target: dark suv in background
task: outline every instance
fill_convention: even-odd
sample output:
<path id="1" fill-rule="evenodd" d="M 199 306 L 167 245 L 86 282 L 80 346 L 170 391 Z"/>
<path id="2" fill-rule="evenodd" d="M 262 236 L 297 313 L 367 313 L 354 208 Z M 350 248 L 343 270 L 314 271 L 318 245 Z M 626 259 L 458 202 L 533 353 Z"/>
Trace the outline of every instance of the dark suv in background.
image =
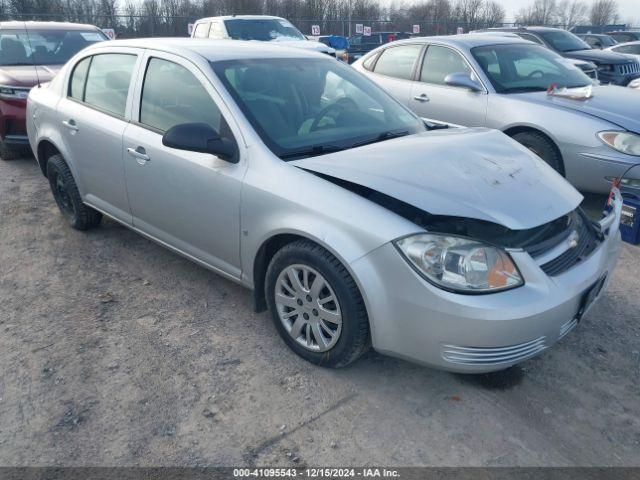
<path id="1" fill-rule="evenodd" d="M 603 34 L 578 34 L 577 36 L 586 42 L 591 48 L 598 49 L 602 50 L 615 45 L 618 43 L 614 38 L 609 35 Z"/>
<path id="2" fill-rule="evenodd" d="M 108 39 L 104 33 L 95 26 L 69 23 L 45 22 L 11 22 L 0 22 L 0 158 L 7 160 L 18 157 L 28 151 L 28 141 L 25 120 L 26 103 L 28 94 L 31 88 L 38 84 L 50 81 L 60 68 L 76 53 L 90 44 Z"/>
<path id="3" fill-rule="evenodd" d="M 598 68 L 598 77 L 602 84 L 611 84 L 626 86 L 635 79 L 640 77 L 640 62 L 624 55 L 592 48 L 584 41 L 570 32 L 558 28 L 542 27 L 513 27 L 511 28 L 500 28 L 481 30 L 487 32 L 488 31 L 507 32 L 514 33 L 523 38 L 542 45 L 556 52 L 564 57 L 594 63 Z"/>
<path id="4" fill-rule="evenodd" d="M 625 43 L 635 41 L 640 41 L 640 30 L 634 30 L 630 31 L 617 31 L 609 32 L 608 35 L 612 37 L 619 43 Z"/>
<path id="5" fill-rule="evenodd" d="M 351 37 L 348 39 L 349 45 L 349 63 L 356 61 L 367 53 L 382 45 L 396 40 L 400 40 L 410 38 L 411 34 L 400 32 L 373 32 L 371 35 L 367 36 L 359 34 Z"/>

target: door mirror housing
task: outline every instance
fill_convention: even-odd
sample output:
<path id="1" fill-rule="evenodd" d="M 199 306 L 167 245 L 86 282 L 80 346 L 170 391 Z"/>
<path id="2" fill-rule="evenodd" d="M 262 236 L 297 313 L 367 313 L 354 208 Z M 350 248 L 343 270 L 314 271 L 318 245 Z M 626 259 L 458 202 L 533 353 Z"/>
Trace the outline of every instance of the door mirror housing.
<path id="1" fill-rule="evenodd" d="M 451 86 L 465 88 L 471 91 L 476 92 L 480 92 L 484 90 L 480 83 L 472 78 L 469 74 L 465 73 L 454 73 L 448 75 L 445 79 L 445 84 Z"/>
<path id="2" fill-rule="evenodd" d="M 223 138 L 214 128 L 207 124 L 203 123 L 187 123 L 177 125 L 171 128 L 163 135 L 162 140 L 163 145 L 171 148 L 188 151 L 211 154 L 231 163 L 237 163 L 239 160 L 239 153 L 237 144 L 234 140 Z"/>

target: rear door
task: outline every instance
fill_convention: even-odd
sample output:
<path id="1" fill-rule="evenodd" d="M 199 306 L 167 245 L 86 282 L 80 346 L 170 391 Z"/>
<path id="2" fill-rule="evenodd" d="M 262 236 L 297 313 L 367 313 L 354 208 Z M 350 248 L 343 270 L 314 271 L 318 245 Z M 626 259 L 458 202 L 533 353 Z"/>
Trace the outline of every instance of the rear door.
<path id="1" fill-rule="evenodd" d="M 389 93 L 396 98 L 406 106 L 408 106 L 413 83 L 412 79 L 421 53 L 423 49 L 423 45 L 419 44 L 402 44 L 404 45 L 392 46 L 383 50 L 372 67 L 372 73 L 371 78 Z"/>
<path id="2" fill-rule="evenodd" d="M 79 189 L 84 201 L 116 218 L 122 222 L 132 223 L 125 184 L 122 150 L 122 137 L 127 124 L 127 114 L 131 99 L 131 87 L 133 74 L 141 57 L 141 50 L 127 48 L 115 50 L 90 56 L 79 61 L 71 71 L 67 94 L 58 104 L 58 119 L 69 160 L 75 168 Z"/>
<path id="3" fill-rule="evenodd" d="M 450 86 L 445 83 L 446 77 L 451 74 L 466 73 L 477 79 L 475 71 L 461 54 L 456 50 L 447 46 L 435 45 L 429 45 L 426 51 L 415 82 L 410 95 L 409 105 L 412 110 L 423 118 L 466 126 L 484 126 L 486 119 L 488 96 L 486 91 L 474 92 L 465 88 Z"/>
<path id="4" fill-rule="evenodd" d="M 235 278 L 240 277 L 239 232 L 239 215 L 241 184 L 246 168 L 242 145 L 239 164 L 232 164 L 209 154 L 183 151 L 166 147 L 162 144 L 163 134 L 173 126 L 185 123 L 207 123 L 222 135 L 236 140 L 240 146 L 242 139 L 239 131 L 229 120 L 231 116 L 206 76 L 190 61 L 177 56 L 161 52 L 148 51 L 136 85 L 132 119 L 125 132 L 123 146 L 128 193 L 135 227 L 185 254 Z"/>

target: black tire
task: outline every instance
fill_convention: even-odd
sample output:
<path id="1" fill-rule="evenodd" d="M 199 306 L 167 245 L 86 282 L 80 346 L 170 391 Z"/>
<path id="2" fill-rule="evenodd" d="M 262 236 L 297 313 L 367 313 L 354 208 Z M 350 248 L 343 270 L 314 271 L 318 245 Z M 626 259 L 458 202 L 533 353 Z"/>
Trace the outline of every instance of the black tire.
<path id="1" fill-rule="evenodd" d="M 371 347 L 369 323 L 363 299 L 355 282 L 342 263 L 329 252 L 311 241 L 299 240 L 285 246 L 274 255 L 267 269 L 265 285 L 265 298 L 274 323 L 280 335 L 291 349 L 302 358 L 314 364 L 334 368 L 344 367 L 354 362 Z M 298 344 L 285 328 L 277 310 L 275 298 L 277 280 L 280 274 L 288 267 L 295 264 L 308 266 L 320 273 L 330 285 L 338 299 L 342 316 L 342 327 L 339 338 L 332 348 L 323 352 L 313 352 Z"/>
<path id="2" fill-rule="evenodd" d="M 72 174 L 68 166 L 61 155 L 53 155 L 48 159 L 47 166 L 47 175 L 54 198 L 62 214 L 69 222 L 72 228 L 82 231 L 96 227 L 100 224 L 102 217 L 101 213 L 88 206 L 83 203 Z"/>
<path id="3" fill-rule="evenodd" d="M 545 136 L 536 132 L 529 131 L 517 133 L 511 137 L 537 155 L 555 170 L 564 176 L 564 170 L 562 158 L 554 143 Z"/>
<path id="4" fill-rule="evenodd" d="M 28 147 L 19 147 L 7 146 L 4 142 L 0 141 L 0 159 L 5 160 L 3 161 L 13 160 L 26 157 L 28 156 Z"/>

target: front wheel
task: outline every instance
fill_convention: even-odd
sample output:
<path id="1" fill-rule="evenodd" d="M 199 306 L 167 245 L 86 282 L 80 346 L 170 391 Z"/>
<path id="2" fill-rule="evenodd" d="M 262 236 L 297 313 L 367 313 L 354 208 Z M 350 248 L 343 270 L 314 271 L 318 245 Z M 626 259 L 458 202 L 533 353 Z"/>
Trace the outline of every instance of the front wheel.
<path id="1" fill-rule="evenodd" d="M 527 132 L 516 133 L 512 138 L 530 150 L 543 160 L 559 173 L 564 176 L 564 170 L 561 156 L 553 142 L 543 135 L 535 132 Z"/>
<path id="2" fill-rule="evenodd" d="M 54 198 L 62 214 L 69 222 L 72 228 L 79 230 L 86 230 L 98 226 L 102 217 L 101 213 L 88 206 L 83 203 L 71 171 L 61 155 L 52 155 L 47 162 L 47 175 Z"/>
<path id="3" fill-rule="evenodd" d="M 265 290 L 268 306 L 277 330 L 289 347 L 301 357 L 315 364 L 336 368 L 346 366 L 358 359 L 370 347 L 369 326 L 364 302 L 357 286 L 349 273 L 337 258 L 318 245 L 302 239 L 287 245 L 275 254 L 269 265 L 266 276 Z"/>

